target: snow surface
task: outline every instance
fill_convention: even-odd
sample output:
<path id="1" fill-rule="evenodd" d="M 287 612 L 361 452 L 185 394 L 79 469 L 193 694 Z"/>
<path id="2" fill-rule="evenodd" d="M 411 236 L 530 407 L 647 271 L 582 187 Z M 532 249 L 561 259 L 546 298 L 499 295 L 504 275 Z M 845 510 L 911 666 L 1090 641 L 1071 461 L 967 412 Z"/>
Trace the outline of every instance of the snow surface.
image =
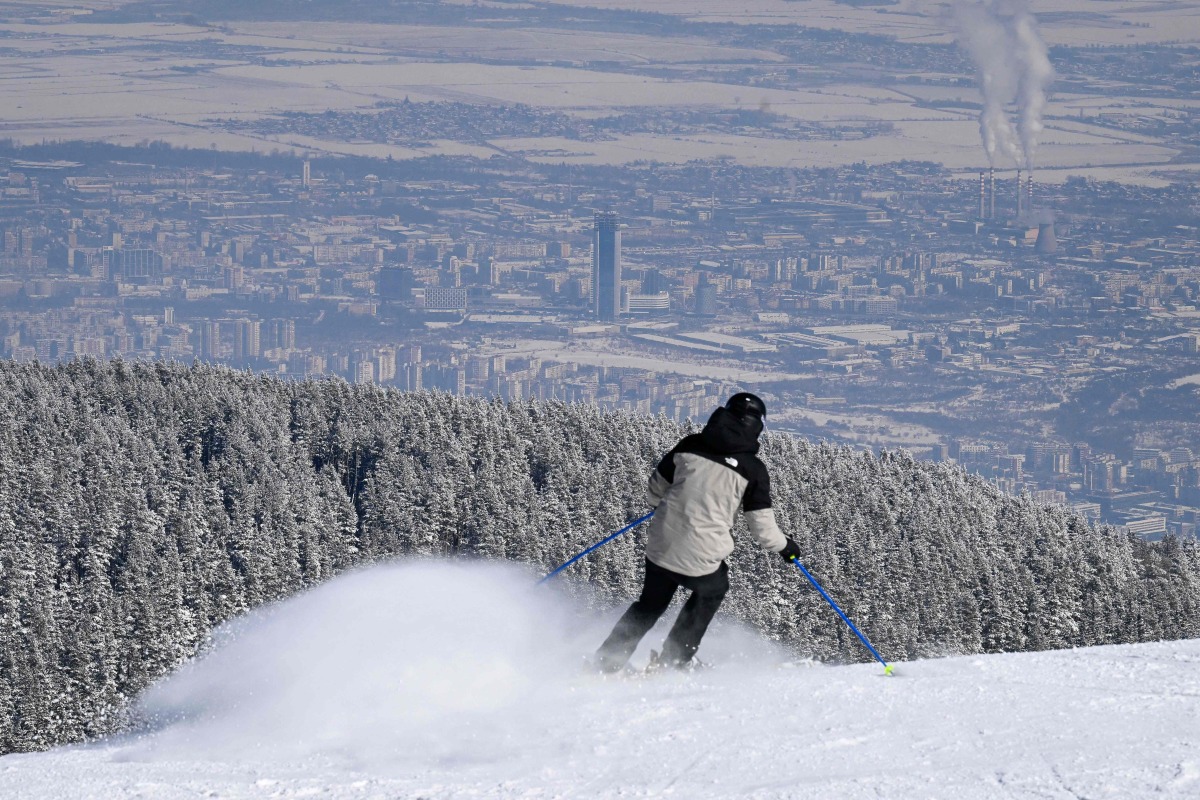
<path id="1" fill-rule="evenodd" d="M 155 686 L 140 702 L 147 724 L 141 733 L 86 746 L 0 758 L 1 798 L 456 798 L 460 797 L 899 798 L 1200 796 L 1200 641 L 995 656 L 956 657 L 901 664 L 888 679 L 877 664 L 834 667 L 799 664 L 730 621 L 719 619 L 700 653 L 720 666 L 692 675 L 602 678 L 580 669 L 581 655 L 596 647 L 620 609 L 597 616 L 578 599 L 582 586 L 533 587 L 533 576 L 510 566 L 428 562 L 395 563 L 347 575 L 296 598 L 250 615 L 220 631 L 216 649 Z M 651 633 L 636 660 L 662 639 L 662 628 Z"/>

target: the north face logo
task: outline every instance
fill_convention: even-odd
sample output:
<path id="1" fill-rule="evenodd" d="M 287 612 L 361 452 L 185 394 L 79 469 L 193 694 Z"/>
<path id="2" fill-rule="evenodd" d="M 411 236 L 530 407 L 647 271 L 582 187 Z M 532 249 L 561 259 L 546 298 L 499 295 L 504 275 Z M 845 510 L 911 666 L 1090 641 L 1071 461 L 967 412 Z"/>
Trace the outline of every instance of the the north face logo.
<path id="1" fill-rule="evenodd" d="M 738 467 L 738 462 L 735 458 L 731 457 L 727 457 L 723 460 L 730 466 L 734 468 Z"/>

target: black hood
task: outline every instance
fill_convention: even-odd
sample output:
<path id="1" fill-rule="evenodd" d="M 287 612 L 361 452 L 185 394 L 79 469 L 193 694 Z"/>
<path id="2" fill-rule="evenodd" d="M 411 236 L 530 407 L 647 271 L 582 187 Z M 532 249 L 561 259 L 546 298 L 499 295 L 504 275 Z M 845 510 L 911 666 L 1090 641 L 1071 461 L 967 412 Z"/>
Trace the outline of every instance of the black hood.
<path id="1" fill-rule="evenodd" d="M 753 417 L 740 418 L 723 407 L 714 412 L 700 435 L 708 451 L 720 455 L 742 453 L 756 454 L 760 448 L 758 438 L 763 428 L 761 420 Z"/>

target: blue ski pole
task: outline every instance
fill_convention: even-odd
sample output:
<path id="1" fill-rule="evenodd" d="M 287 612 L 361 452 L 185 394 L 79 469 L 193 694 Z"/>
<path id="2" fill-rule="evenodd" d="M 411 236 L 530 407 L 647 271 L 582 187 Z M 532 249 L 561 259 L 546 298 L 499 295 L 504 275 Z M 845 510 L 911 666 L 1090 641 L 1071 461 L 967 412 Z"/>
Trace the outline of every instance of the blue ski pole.
<path id="1" fill-rule="evenodd" d="M 792 562 L 807 578 L 829 604 L 869 650 L 872 654 L 884 667 L 885 675 L 891 676 L 893 672 L 893 666 L 887 663 L 854 624 L 797 558 L 793 558 Z"/>
<path id="2" fill-rule="evenodd" d="M 651 518 L 654 514 L 654 510 L 630 523 L 626 526 L 577 554 L 546 575 L 539 581 L 538 586 L 546 582 L 578 560 Z"/>

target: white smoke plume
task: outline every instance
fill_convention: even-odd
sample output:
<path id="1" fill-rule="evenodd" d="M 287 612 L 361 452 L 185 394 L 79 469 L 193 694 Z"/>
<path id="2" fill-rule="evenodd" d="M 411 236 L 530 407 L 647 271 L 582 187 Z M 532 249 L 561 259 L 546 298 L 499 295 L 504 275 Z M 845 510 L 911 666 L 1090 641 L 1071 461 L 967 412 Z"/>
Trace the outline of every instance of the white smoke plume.
<path id="1" fill-rule="evenodd" d="M 1046 102 L 1046 88 L 1054 75 L 1045 44 L 1038 32 L 1036 21 L 1026 0 L 959 0 L 951 7 L 958 43 L 971 57 L 978 68 L 982 103 L 980 122 L 981 137 L 991 165 L 995 166 L 998 157 L 1008 157 L 1018 166 L 1032 169 Z M 1016 125 L 1011 121 L 1008 110 L 1011 104 L 1017 104 Z"/>
<path id="2" fill-rule="evenodd" d="M 1018 125 L 1026 167 L 1033 169 L 1038 139 L 1043 128 L 1042 120 L 1047 100 L 1046 88 L 1054 78 L 1054 71 L 1049 59 L 1046 45 L 1038 32 L 1036 21 L 1024 3 L 1012 3 L 1023 6 L 1022 12 L 1015 16 L 1012 29 L 1017 45 L 1018 60 L 1021 66 L 1020 85 L 1018 94 L 1019 110 Z"/>

